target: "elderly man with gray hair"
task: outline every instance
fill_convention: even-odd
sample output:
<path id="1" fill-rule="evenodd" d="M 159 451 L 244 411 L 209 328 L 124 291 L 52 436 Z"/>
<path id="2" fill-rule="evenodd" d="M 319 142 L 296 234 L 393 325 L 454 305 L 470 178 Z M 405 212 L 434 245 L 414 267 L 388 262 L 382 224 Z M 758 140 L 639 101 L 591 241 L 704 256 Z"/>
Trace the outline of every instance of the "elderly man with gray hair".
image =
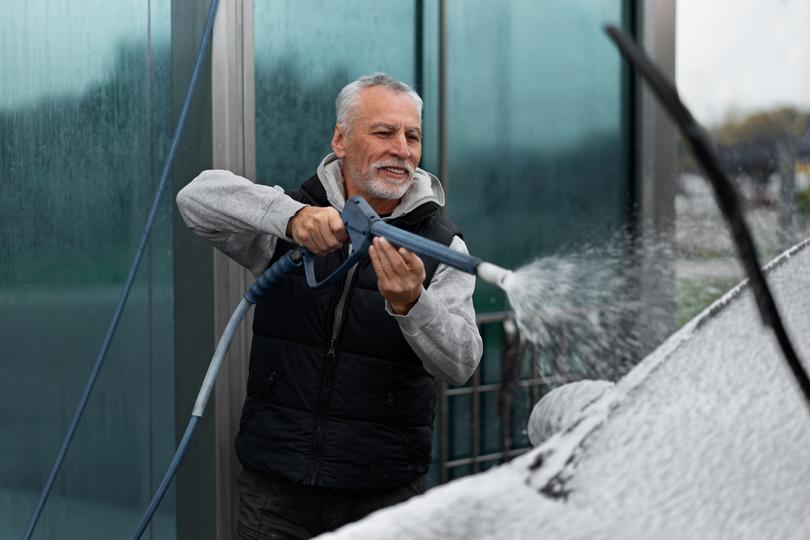
<path id="1" fill-rule="evenodd" d="M 460 385 L 474 372 L 483 351 L 472 304 L 474 277 L 375 238 L 367 259 L 351 269 L 340 284 L 321 290 L 309 289 L 302 272 L 288 274 L 256 307 L 247 391 L 235 447 L 243 469 L 237 480 L 240 490 L 239 536 L 252 539 L 307 538 L 357 520 L 380 508 L 406 500 L 424 490 L 424 478 L 430 464 L 438 380 Z M 204 171 L 178 194 L 177 202 L 187 226 L 256 275 L 298 243 L 319 255 L 315 271 L 324 276 L 347 258 L 350 248 L 340 215 L 346 199 L 360 194 L 387 222 L 467 253 L 459 228 L 441 213 L 445 198 L 439 179 L 418 167 L 421 155 L 421 98 L 407 85 L 382 73 L 364 76 L 344 87 L 336 100 L 336 124 L 331 141 L 332 152 L 321 161 L 315 174 L 294 191 L 255 184 L 227 171 Z"/>

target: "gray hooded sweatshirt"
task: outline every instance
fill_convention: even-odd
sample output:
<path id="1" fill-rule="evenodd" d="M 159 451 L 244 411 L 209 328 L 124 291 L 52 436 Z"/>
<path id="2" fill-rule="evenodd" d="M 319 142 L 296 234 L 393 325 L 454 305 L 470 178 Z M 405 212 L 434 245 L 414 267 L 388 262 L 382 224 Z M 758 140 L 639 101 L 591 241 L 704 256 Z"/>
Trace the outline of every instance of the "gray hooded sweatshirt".
<path id="1" fill-rule="evenodd" d="M 185 223 L 198 235 L 208 240 L 219 250 L 258 276 L 264 271 L 272 257 L 277 238 L 293 241 L 286 233 L 289 219 L 305 205 L 289 198 L 281 187 L 259 185 L 225 170 L 209 170 L 202 173 L 177 194 L 177 203 Z M 405 316 L 395 315 L 386 301 L 386 310 L 397 322 L 406 340 L 422 361 L 426 370 L 441 380 L 453 384 L 461 384 L 469 378 L 477 367 L 483 351 L 482 341 L 476 324 L 472 300 L 475 277 L 439 263 L 428 289 L 423 289 L 417 302 Z M 438 178 L 418 168 L 412 184 L 390 216 L 383 219 L 390 220 L 409 212 L 424 203 L 432 201 L 444 207 L 445 197 Z M 317 174 L 327 194 L 328 201 L 337 211 L 342 211 L 345 201 L 340 159 L 330 153 L 319 164 Z M 456 235 L 449 248 L 467 254 L 467 249 L 463 240 Z"/>

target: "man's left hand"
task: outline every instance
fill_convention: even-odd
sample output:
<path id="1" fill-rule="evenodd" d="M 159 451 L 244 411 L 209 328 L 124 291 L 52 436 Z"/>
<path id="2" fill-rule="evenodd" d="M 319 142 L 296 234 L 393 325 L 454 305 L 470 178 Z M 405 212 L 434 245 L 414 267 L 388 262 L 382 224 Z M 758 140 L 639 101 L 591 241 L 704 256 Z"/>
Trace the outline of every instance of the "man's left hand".
<path id="1" fill-rule="evenodd" d="M 403 248 L 396 248 L 383 237 L 374 237 L 372 245 L 369 249 L 369 255 L 378 279 L 378 287 L 381 294 L 389 303 L 394 313 L 401 315 L 406 315 L 419 299 L 425 277 L 425 269 L 422 260 L 415 254 Z"/>

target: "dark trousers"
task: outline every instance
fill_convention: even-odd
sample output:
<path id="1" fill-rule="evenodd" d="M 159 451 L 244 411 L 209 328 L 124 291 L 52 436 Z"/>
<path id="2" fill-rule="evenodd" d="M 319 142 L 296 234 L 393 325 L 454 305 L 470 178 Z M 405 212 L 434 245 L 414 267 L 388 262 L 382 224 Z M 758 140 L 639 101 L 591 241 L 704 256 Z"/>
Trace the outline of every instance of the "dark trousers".
<path id="1" fill-rule="evenodd" d="M 379 509 L 396 504 L 424 491 L 424 476 L 391 492 L 385 493 L 350 492 L 318 487 L 303 486 L 285 480 L 266 477 L 244 469 L 237 478 L 240 495 L 239 520 L 237 530 L 239 537 L 245 540 L 307 539 L 338 528 L 344 525 L 358 520 Z"/>

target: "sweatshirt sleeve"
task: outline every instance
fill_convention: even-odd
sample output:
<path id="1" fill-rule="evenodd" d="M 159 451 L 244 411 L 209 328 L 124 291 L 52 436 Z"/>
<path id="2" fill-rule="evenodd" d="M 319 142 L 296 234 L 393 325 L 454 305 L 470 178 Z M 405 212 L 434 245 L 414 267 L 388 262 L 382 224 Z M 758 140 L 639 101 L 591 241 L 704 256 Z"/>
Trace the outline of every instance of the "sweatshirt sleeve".
<path id="1" fill-rule="evenodd" d="M 473 373 L 477 367 L 483 352 L 482 340 L 476 322 L 472 299 L 476 277 L 440 263 L 427 289 L 423 289 L 417 302 L 405 316 L 395 315 L 386 301 L 386 309 L 397 321 L 406 340 L 421 359 L 427 372 L 450 384 L 463 384 Z M 467 248 L 463 240 L 456 236 L 451 243 L 450 248 L 466 254 Z"/>
<path id="2" fill-rule="evenodd" d="M 196 234 L 209 241 L 219 250 L 258 276 L 262 273 L 271 259 L 277 238 L 288 240 L 286 230 L 289 219 L 305 205 L 295 201 L 286 195 L 280 186 L 271 187 L 258 184 L 225 170 L 209 170 L 202 173 L 177 194 L 177 204 L 184 222 Z"/>

